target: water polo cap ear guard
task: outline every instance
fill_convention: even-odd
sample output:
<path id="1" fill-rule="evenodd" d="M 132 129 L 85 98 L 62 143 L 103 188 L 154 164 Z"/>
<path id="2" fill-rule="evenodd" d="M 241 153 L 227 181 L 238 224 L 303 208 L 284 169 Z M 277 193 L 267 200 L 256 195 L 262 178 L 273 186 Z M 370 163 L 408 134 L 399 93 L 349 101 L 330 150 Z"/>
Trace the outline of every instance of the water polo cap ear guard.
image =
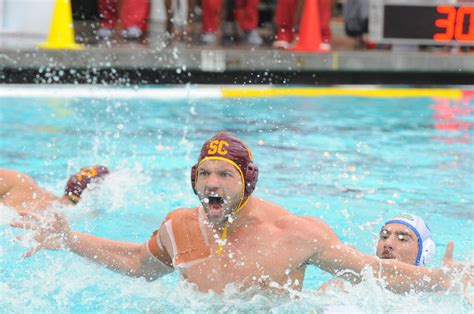
<path id="1" fill-rule="evenodd" d="M 431 237 L 426 239 L 423 242 L 422 252 L 421 254 L 420 265 L 426 265 L 431 263 L 434 257 L 434 254 L 436 250 L 436 247 L 434 242 Z"/>

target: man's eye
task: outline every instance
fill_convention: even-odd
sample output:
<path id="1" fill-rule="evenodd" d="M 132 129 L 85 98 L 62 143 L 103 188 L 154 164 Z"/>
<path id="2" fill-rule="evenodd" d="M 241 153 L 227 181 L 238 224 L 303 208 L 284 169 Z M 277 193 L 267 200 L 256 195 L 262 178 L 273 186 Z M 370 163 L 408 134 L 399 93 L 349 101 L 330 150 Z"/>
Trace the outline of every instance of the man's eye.
<path id="1" fill-rule="evenodd" d="M 223 172 L 222 174 L 221 172 L 221 176 L 225 178 L 227 177 L 231 177 L 231 174 L 226 172 Z"/>
<path id="2" fill-rule="evenodd" d="M 407 241 L 406 237 L 403 235 L 398 235 L 398 239 L 403 242 Z"/>
<path id="3" fill-rule="evenodd" d="M 209 172 L 205 171 L 200 171 L 199 174 L 199 176 L 205 176 L 209 175 Z"/>

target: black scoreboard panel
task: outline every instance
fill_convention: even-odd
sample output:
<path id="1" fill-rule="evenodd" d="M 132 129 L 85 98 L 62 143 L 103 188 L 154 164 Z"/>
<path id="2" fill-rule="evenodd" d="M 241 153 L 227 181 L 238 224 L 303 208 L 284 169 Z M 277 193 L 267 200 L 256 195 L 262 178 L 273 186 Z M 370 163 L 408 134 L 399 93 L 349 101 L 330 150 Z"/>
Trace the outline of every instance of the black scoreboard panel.
<path id="1" fill-rule="evenodd" d="M 387 3 L 380 3 L 374 6 L 381 14 L 375 16 L 376 23 L 371 23 L 369 31 L 370 33 L 374 27 L 376 36 L 375 41 L 391 43 L 405 43 L 463 45 L 474 45 L 474 2 L 453 4 L 431 4 L 431 5 L 412 3 L 414 4 L 400 4 L 391 2 Z M 373 11 L 370 16 L 373 17 Z"/>

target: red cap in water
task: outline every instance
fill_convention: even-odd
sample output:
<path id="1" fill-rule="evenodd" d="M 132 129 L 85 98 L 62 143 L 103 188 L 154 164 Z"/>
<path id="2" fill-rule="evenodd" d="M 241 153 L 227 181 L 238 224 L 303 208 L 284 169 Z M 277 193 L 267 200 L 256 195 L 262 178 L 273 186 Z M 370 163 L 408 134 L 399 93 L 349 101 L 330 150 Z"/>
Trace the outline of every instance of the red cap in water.
<path id="1" fill-rule="evenodd" d="M 68 181 L 66 185 L 64 194 L 68 196 L 71 201 L 75 204 L 79 202 L 82 192 L 88 187 L 89 183 L 94 182 L 106 175 L 110 173 L 107 167 L 100 165 L 96 165 L 82 168 L 78 173 L 71 176 Z"/>

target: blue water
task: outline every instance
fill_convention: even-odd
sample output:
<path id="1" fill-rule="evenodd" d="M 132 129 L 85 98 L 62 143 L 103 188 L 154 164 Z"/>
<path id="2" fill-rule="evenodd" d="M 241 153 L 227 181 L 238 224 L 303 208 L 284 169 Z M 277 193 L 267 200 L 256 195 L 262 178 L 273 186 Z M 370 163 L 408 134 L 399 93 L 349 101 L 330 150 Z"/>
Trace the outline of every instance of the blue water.
<path id="1" fill-rule="evenodd" d="M 383 220 L 400 213 L 413 213 L 424 217 L 432 231 L 437 248 L 434 266 L 439 265 L 448 240 L 455 240 L 455 258 L 472 260 L 474 203 L 473 100 L 461 101 L 424 98 L 399 98 L 329 97 L 307 98 L 150 100 L 139 99 L 9 98 L 0 96 L 0 167 L 16 169 L 28 173 L 47 189 L 60 195 L 68 176 L 84 165 L 105 164 L 115 171 L 100 189 L 90 192 L 79 205 L 66 211 L 74 229 L 117 240 L 145 242 L 169 211 L 177 207 L 191 207 L 199 204 L 190 187 L 189 172 L 204 141 L 220 130 L 235 132 L 248 143 L 260 170 L 260 179 L 255 194 L 281 205 L 294 213 L 319 217 L 326 221 L 342 239 L 368 254 L 374 254 L 376 237 Z M 8 222 L 15 214 L 0 205 L 2 213 L 0 263 L 0 312 L 10 313 L 35 312 L 211 312 L 272 311 L 277 313 L 320 311 L 330 306 L 343 305 L 356 306 L 366 312 L 397 311 L 469 312 L 469 307 L 458 294 L 443 295 L 421 294 L 402 297 L 381 289 L 371 279 L 349 292 L 315 296 L 316 289 L 331 277 L 312 267 L 308 269 L 302 294 L 294 298 L 249 293 L 235 294 L 231 287 L 222 295 L 196 293 L 174 273 L 152 283 L 116 274 L 68 252 L 41 252 L 23 262 L 20 257 L 29 244 L 13 240 L 20 232 L 8 227 Z M 466 109 L 445 120 L 437 117 L 440 101 L 446 106 Z M 442 126 L 454 121 L 454 128 Z"/>

